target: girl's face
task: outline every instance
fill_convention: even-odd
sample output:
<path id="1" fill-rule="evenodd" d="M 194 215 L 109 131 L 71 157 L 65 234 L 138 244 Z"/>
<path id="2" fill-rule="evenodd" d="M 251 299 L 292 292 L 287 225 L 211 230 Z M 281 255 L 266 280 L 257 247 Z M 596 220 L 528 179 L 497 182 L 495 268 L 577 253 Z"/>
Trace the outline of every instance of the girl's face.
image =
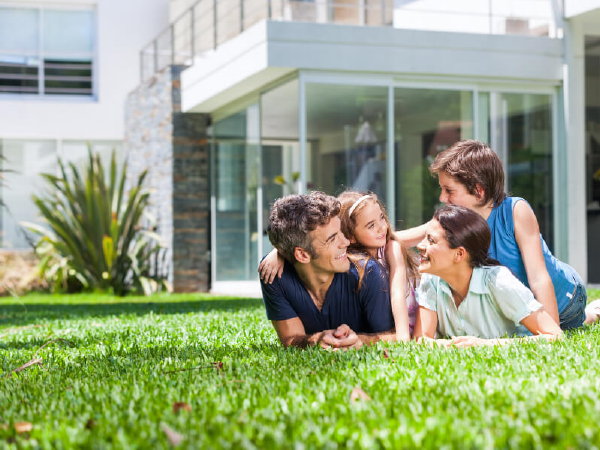
<path id="1" fill-rule="evenodd" d="M 429 273 L 435 275 L 441 276 L 449 271 L 455 264 L 456 249 L 451 249 L 446 239 L 444 230 L 437 220 L 433 219 L 428 224 L 425 238 L 417 245 L 420 255 L 420 263 L 418 269 L 420 273 Z"/>
<path id="2" fill-rule="evenodd" d="M 444 172 L 439 172 L 438 177 L 439 185 L 441 189 L 439 199 L 441 203 L 462 206 L 476 211 L 481 207 L 480 203 L 482 199 L 472 194 L 470 194 L 464 185 L 448 174 Z"/>
<path id="3" fill-rule="evenodd" d="M 355 222 L 355 226 L 351 243 L 358 243 L 368 249 L 374 249 L 382 247 L 386 245 L 386 239 L 388 231 L 388 224 L 385 216 L 378 203 L 372 200 L 367 200 L 362 208 L 356 212 Z"/>

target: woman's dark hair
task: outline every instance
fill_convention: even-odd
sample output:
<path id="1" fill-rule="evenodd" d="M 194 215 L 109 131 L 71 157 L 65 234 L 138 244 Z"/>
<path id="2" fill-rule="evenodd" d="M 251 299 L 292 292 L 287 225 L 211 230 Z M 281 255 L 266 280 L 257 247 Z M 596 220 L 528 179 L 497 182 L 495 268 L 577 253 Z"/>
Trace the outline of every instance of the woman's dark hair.
<path id="1" fill-rule="evenodd" d="M 499 262 L 489 257 L 488 253 L 491 240 L 491 233 L 487 222 L 477 213 L 465 207 L 453 205 L 445 205 L 436 210 L 433 217 L 441 226 L 444 229 L 450 248 L 454 249 L 462 246 L 469 254 L 471 267 L 490 266 L 500 265 Z"/>

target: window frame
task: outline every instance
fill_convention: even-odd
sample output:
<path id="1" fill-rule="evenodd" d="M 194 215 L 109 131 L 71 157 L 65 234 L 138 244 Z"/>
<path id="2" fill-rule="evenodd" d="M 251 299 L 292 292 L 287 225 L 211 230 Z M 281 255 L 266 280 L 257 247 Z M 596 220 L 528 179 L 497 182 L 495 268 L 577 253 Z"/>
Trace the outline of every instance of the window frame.
<path id="1" fill-rule="evenodd" d="M 9 2 L 0 2 L 0 8 L 9 8 L 38 11 L 38 31 L 39 37 L 35 55 L 15 52 L 5 52 L 0 48 L 0 54 L 11 55 L 11 56 L 37 59 L 37 64 L 31 67 L 37 68 L 37 93 L 25 92 L 0 92 L 0 99 L 17 99 L 21 100 L 28 99 L 33 100 L 86 102 L 98 100 L 98 76 L 98 22 L 97 6 L 93 4 L 49 4 L 45 5 Z M 44 11 L 67 11 L 71 12 L 84 11 L 90 12 L 92 16 L 91 24 L 92 46 L 89 56 L 90 62 L 90 93 L 46 93 L 46 85 L 47 81 L 44 67 L 47 60 L 52 60 L 61 57 L 56 53 L 44 53 Z"/>

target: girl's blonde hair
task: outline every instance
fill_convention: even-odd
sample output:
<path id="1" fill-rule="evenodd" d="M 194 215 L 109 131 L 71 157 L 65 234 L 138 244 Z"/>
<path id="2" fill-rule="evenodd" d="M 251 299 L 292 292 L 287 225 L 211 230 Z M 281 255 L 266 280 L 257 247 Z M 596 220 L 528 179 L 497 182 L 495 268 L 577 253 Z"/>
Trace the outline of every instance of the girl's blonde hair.
<path id="1" fill-rule="evenodd" d="M 340 211 L 341 229 L 346 238 L 350 240 L 354 240 L 354 231 L 356 227 L 356 219 L 361 210 L 369 203 L 375 203 L 380 207 L 387 225 L 386 242 L 393 238 L 393 233 L 391 224 L 389 220 L 385 206 L 375 193 L 370 192 L 344 191 L 337 197 L 341 205 Z M 363 245 L 357 242 L 352 242 L 348 248 L 348 254 L 349 258 L 355 265 L 359 274 L 359 280 L 358 289 L 360 289 L 364 275 L 364 270 L 370 257 Z M 415 284 L 420 275 L 417 269 L 417 265 L 415 260 L 403 246 L 403 251 L 408 278 L 411 285 Z"/>

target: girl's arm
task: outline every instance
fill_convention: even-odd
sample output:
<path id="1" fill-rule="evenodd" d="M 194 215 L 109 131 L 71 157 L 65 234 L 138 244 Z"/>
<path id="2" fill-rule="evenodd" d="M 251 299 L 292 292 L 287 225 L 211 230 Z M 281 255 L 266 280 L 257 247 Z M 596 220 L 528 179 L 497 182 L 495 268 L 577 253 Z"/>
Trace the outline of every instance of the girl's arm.
<path id="1" fill-rule="evenodd" d="M 425 236 L 428 223 L 415 227 L 404 230 L 399 231 L 395 231 L 393 234 L 394 238 L 403 244 L 406 248 L 410 248 L 416 246 Z"/>
<path id="2" fill-rule="evenodd" d="M 540 232 L 538 222 L 533 211 L 527 203 L 523 201 L 518 201 L 515 206 L 513 212 L 515 237 L 523 260 L 527 275 L 529 286 L 535 297 L 542 304 L 549 315 L 556 323 L 560 323 L 558 308 L 554 288 L 546 267 L 541 245 Z"/>
<path id="3" fill-rule="evenodd" d="M 406 300 L 407 277 L 405 259 L 406 256 L 401 244 L 395 240 L 391 240 L 386 244 L 385 255 L 390 271 L 389 275 L 390 289 L 390 296 L 393 316 L 395 325 L 396 337 L 397 341 L 407 341 L 411 339 L 409 325 L 408 310 Z"/>
<path id="4" fill-rule="evenodd" d="M 275 248 L 260 262 L 258 269 L 260 276 L 264 283 L 271 284 L 275 278 L 275 276 L 281 277 L 283 273 L 284 265 L 284 259 L 279 254 Z"/>

